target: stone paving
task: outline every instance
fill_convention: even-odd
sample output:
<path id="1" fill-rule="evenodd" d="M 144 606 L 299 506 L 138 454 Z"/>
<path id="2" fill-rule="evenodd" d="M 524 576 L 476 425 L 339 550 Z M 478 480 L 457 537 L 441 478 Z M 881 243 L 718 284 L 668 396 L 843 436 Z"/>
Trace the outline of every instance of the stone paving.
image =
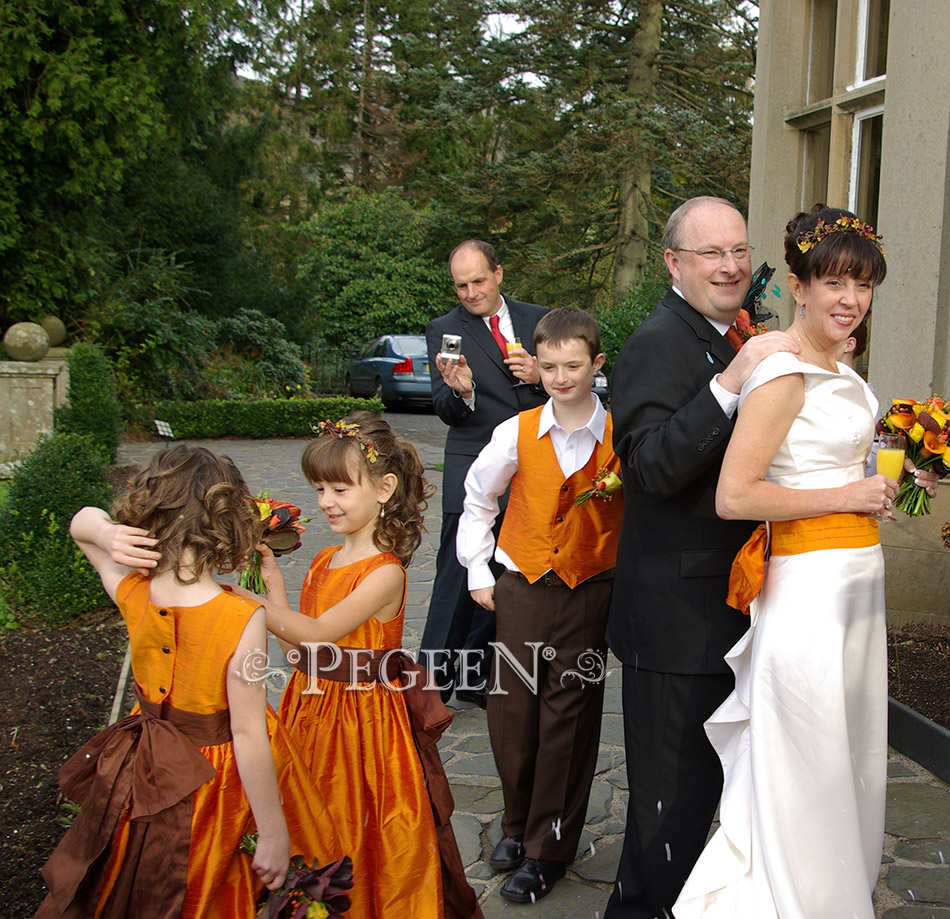
<path id="1" fill-rule="evenodd" d="M 496 892 L 506 875 L 493 873 L 486 860 L 500 836 L 502 796 L 488 738 L 485 712 L 472 705 L 452 702 L 457 709 L 454 723 L 439 744 L 457 805 L 453 822 L 469 880 L 477 891 L 486 919 L 520 913 L 551 919 L 578 919 L 602 916 L 622 846 L 626 795 L 619 662 L 610 659 L 597 769 L 577 858 L 565 877 L 544 900 L 534 905 L 512 904 Z M 917 764 L 894 750 L 890 751 L 885 843 L 881 872 L 874 898 L 876 919 L 950 919 L 950 788 Z M 305 440 L 230 440 L 201 443 L 234 458 L 253 490 L 270 489 L 271 496 L 300 504 L 305 516 L 312 516 L 300 550 L 281 561 L 291 598 L 298 594 L 309 563 L 319 549 L 336 541 L 319 514 L 313 494 L 298 468 Z M 404 648 L 418 650 L 434 576 L 438 538 L 440 497 L 437 493 L 426 516 L 430 530 L 410 566 Z M 433 415 L 388 413 L 386 418 L 418 447 L 431 482 L 440 486 L 444 427 Z M 118 463 L 139 463 L 161 447 L 160 443 L 122 444 Z M 272 659 L 280 659 L 279 647 L 272 641 Z M 273 690 L 271 702 L 279 702 L 279 689 Z M 832 916 L 808 919 L 840 919 Z"/>

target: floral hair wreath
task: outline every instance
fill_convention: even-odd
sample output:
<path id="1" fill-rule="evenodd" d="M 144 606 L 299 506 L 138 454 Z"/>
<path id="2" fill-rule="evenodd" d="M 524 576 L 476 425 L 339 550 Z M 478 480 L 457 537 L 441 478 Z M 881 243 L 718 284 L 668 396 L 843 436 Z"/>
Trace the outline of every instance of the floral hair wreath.
<path id="1" fill-rule="evenodd" d="M 333 438 L 353 437 L 364 455 L 368 463 L 375 464 L 379 457 L 379 451 L 372 441 L 364 439 L 360 432 L 359 423 L 346 423 L 342 421 L 336 422 L 328 419 L 320 422 L 315 426 L 311 425 L 311 430 L 319 436 L 328 435 Z"/>
<path id="2" fill-rule="evenodd" d="M 882 244 L 882 236 L 876 234 L 874 229 L 871 225 L 863 223 L 856 217 L 841 216 L 833 223 L 828 223 L 823 220 L 819 219 L 815 228 L 804 233 L 798 237 L 797 242 L 798 249 L 804 253 L 812 249 L 825 238 L 836 233 L 852 233 L 862 236 L 875 244 L 882 256 L 886 256 L 886 251 Z"/>

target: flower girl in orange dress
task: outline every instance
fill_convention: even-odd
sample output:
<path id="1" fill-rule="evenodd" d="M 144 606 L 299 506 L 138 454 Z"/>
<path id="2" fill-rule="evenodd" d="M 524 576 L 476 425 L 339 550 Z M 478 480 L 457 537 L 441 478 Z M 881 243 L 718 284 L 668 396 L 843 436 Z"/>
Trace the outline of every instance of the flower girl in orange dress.
<path id="1" fill-rule="evenodd" d="M 258 604 L 221 589 L 212 572 L 230 572 L 243 565 L 259 535 L 247 486 L 232 461 L 205 449 L 181 445 L 160 452 L 138 473 L 129 492 L 116 509 L 117 524 L 100 508 L 86 507 L 74 516 L 70 533 L 100 575 L 105 590 L 117 604 L 128 628 L 137 705 L 133 713 L 90 740 L 60 771 L 60 784 L 83 808 L 42 871 L 50 891 L 37 917 L 253 918 L 261 887 L 280 888 L 287 873 L 291 852 L 324 862 L 344 855 L 323 806 L 294 762 L 287 734 L 268 707 L 260 669 L 266 646 L 265 616 Z M 256 826 L 259 838 L 253 859 L 237 851 L 244 833 Z"/>
<path id="2" fill-rule="evenodd" d="M 323 789 L 345 848 L 360 873 L 348 919 L 411 916 L 415 919 L 468 919 L 482 916 L 472 890 L 467 884 L 449 819 L 453 804 L 435 742 L 452 719 L 436 689 L 424 689 L 429 673 L 401 652 L 406 590 L 406 567 L 422 539 L 424 509 L 432 490 L 426 483 L 421 462 L 412 444 L 397 438 L 385 420 L 361 411 L 338 423 L 322 422 L 319 436 L 306 447 L 302 460 L 303 473 L 317 491 L 319 504 L 333 532 L 343 536 L 343 545 L 320 551 L 311 566 L 301 592 L 301 615 L 293 612 L 275 558 L 263 548 L 262 573 L 268 589 L 267 622 L 296 666 L 278 712 L 308 762 L 314 784 Z"/>

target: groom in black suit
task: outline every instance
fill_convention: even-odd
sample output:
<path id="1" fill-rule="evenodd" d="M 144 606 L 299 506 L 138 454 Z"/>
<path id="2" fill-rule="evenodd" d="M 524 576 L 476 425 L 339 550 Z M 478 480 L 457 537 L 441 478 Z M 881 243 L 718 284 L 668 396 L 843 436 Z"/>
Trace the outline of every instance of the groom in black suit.
<path id="1" fill-rule="evenodd" d="M 610 647 L 623 664 L 623 708 L 629 799 L 625 837 L 615 888 L 608 902 L 605 919 L 664 919 L 703 847 L 722 790 L 722 774 L 718 757 L 705 736 L 703 723 L 733 689 L 734 680 L 722 657 L 747 629 L 749 620 L 725 605 L 730 564 L 756 523 L 719 520 L 715 510 L 715 489 L 742 385 L 762 358 L 777 350 L 798 350 L 797 342 L 779 331 L 753 338 L 738 350 L 734 322 L 750 284 L 751 254 L 745 222 L 733 205 L 722 199 L 703 197 L 688 200 L 671 215 L 662 238 L 672 287 L 626 343 L 614 367 L 611 384 L 615 451 L 621 459 L 625 506 L 607 636 Z"/>
<path id="2" fill-rule="evenodd" d="M 497 425 L 518 412 L 541 405 L 546 401 L 533 351 L 534 328 L 546 309 L 538 305 L 510 300 L 498 291 L 504 272 L 492 245 L 479 240 L 466 240 L 450 254 L 449 268 L 460 304 L 451 312 L 427 323 L 426 331 L 433 404 L 437 414 L 449 426 L 444 455 L 442 502 L 443 517 L 435 577 L 421 648 L 431 656 L 422 661 L 435 668 L 435 677 L 447 702 L 455 687 L 458 698 L 479 703 L 484 709 L 491 663 L 489 643 L 495 636 L 495 614 L 477 605 L 469 594 L 466 571 L 456 557 L 456 534 L 463 507 L 465 475 Z M 461 359 L 444 361 L 440 356 L 443 334 L 461 335 Z M 520 339 L 524 347 L 505 357 L 503 340 Z"/>

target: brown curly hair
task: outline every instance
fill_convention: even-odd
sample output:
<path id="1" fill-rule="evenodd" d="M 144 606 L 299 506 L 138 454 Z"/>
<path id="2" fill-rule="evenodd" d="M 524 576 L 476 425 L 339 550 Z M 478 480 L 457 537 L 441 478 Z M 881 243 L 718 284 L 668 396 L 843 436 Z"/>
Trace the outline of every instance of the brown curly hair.
<path id="1" fill-rule="evenodd" d="M 414 446 L 407 440 L 398 437 L 386 421 L 370 412 L 358 411 L 347 415 L 341 422 L 358 426 L 353 436 L 334 436 L 322 434 L 308 444 L 301 459 L 302 472 L 309 482 L 344 482 L 353 485 L 364 474 L 376 483 L 388 473 L 395 474 L 397 481 L 395 490 L 384 506 L 384 513 L 377 518 L 373 535 L 374 544 L 382 552 L 389 552 L 397 556 L 405 568 L 421 543 L 424 530 L 424 512 L 436 488 L 425 480 L 423 465 Z M 378 455 L 373 463 L 366 460 L 373 448 Z"/>
<path id="2" fill-rule="evenodd" d="M 884 256 L 875 242 L 857 233 L 847 232 L 829 234 L 817 245 L 805 252 L 799 250 L 798 241 L 802 234 L 815 229 L 819 220 L 832 225 L 841 217 L 855 218 L 851 212 L 817 203 L 808 213 L 800 212 L 786 225 L 785 252 L 786 261 L 792 273 L 807 285 L 813 278 L 821 278 L 833 275 L 850 274 L 853 278 L 870 281 L 874 288 L 883 281 L 886 275 L 886 265 Z"/>
<path id="3" fill-rule="evenodd" d="M 162 450 L 137 471 L 127 494 L 118 500 L 114 508 L 114 517 L 119 523 L 148 530 L 158 541 L 154 548 L 162 556 L 153 574 L 172 569 L 181 584 L 193 584 L 208 570 L 226 573 L 243 568 L 261 533 L 262 525 L 252 506 L 252 497 L 239 470 L 229 457 L 216 454 L 205 448 L 182 444 Z M 189 580 L 181 576 L 180 567 L 184 564 L 195 573 Z"/>

